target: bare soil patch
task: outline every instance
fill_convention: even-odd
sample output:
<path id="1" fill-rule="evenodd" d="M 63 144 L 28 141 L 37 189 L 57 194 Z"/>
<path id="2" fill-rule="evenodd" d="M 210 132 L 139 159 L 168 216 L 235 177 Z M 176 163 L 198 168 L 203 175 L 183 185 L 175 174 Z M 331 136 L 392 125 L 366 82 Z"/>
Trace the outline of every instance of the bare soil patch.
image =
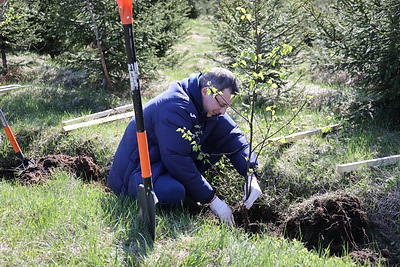
<path id="1" fill-rule="evenodd" d="M 86 156 L 76 156 L 76 157 L 64 155 L 49 155 L 40 158 L 36 160 L 35 166 L 28 167 L 19 174 L 15 175 L 14 179 L 18 180 L 22 184 L 28 185 L 35 183 L 42 183 L 48 181 L 49 177 L 55 169 L 63 169 L 74 174 L 82 179 L 87 181 L 92 180 L 96 181 L 99 180 L 100 174 L 100 169 L 98 165 L 94 162 L 93 158 Z"/>

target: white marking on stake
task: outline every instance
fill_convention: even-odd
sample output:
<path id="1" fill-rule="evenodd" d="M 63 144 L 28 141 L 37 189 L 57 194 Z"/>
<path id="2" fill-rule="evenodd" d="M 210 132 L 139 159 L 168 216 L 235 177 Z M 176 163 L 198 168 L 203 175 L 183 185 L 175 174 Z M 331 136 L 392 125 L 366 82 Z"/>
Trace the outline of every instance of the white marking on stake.
<path id="1" fill-rule="evenodd" d="M 380 166 L 391 165 L 396 163 L 400 161 L 400 155 L 393 155 L 395 156 L 391 156 L 380 158 L 370 160 L 366 160 L 352 163 L 342 164 L 337 165 L 336 169 L 339 174 L 341 174 L 353 171 L 363 166 Z"/>

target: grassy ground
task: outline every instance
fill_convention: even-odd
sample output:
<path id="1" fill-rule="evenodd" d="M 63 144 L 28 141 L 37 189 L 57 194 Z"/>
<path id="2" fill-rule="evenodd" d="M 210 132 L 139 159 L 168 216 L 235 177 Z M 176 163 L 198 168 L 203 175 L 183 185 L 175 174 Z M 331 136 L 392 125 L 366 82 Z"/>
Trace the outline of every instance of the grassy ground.
<path id="1" fill-rule="evenodd" d="M 54 173 L 51 182 L 39 186 L 25 187 L 7 183 L 0 183 L 2 193 L 0 197 L 3 204 L 1 208 L 1 243 L 0 264 L 4 266 L 64 265 L 113 266 L 134 266 L 138 265 L 175 266 L 206 266 L 210 265 L 229 266 L 246 266 L 250 264 L 261 266 L 292 266 L 296 265 L 313 266 L 347 266 L 343 260 L 336 258 L 327 259 L 316 254 L 308 252 L 299 242 L 291 242 L 281 239 L 257 236 L 249 237 L 242 233 L 217 224 L 213 221 L 206 221 L 201 218 L 193 218 L 181 213 L 158 213 L 157 240 L 153 245 L 137 225 L 136 206 L 130 199 L 118 198 L 111 194 L 107 194 L 98 187 L 86 184 L 66 173 Z"/>
<path id="2" fill-rule="evenodd" d="M 136 203 L 128 198 L 117 197 L 105 189 L 101 183 L 86 183 L 67 172 L 60 171 L 53 173 L 51 181 L 43 185 L 22 186 L 15 182 L 5 179 L 0 182 L 0 264 L 6 266 L 53 265 L 128 266 L 296 266 L 354 266 L 349 256 L 329 257 L 326 251 L 309 251 L 299 242 L 271 236 L 267 233 L 250 235 L 241 230 L 229 228 L 203 214 L 195 216 L 181 212 L 157 211 L 157 240 L 153 243 L 138 222 Z M 356 193 L 367 207 L 370 214 L 392 229 L 391 242 L 398 240 L 399 208 L 400 165 L 370 169 L 366 168 L 343 177 L 334 172 L 337 164 L 368 159 L 400 153 L 399 132 L 375 124 L 351 125 L 333 111 L 346 105 L 347 95 L 340 97 L 333 90 L 331 95 L 318 93 L 324 90 L 314 86 L 311 90 L 316 94 L 315 101 L 300 113 L 298 117 L 277 136 L 339 122 L 344 126 L 337 132 L 305 139 L 288 146 L 268 146 L 260 154 L 262 186 L 265 194 L 260 201 L 283 210 L 290 210 L 293 204 L 315 195 L 344 189 Z M 78 90 L 41 83 L 1 96 L 0 103 L 26 155 L 34 158 L 50 154 L 78 155 L 83 152 L 93 156 L 101 168 L 104 180 L 121 136 L 125 129 L 127 120 L 79 129 L 66 134 L 61 132 L 61 121 L 106 109 L 125 101 L 110 97 L 105 93 L 82 89 Z M 204 55 L 215 49 L 208 37 L 212 34 L 207 20 L 190 22 L 193 28 L 191 41 L 181 45 L 178 49 L 190 48 L 186 63 L 177 69 L 163 71 L 170 81 L 183 78 L 194 71 L 213 66 L 212 62 L 204 59 Z M 0 161 L 3 167 L 18 163 L 3 133 L 0 140 Z M 228 202 L 235 203 L 242 197 L 235 193 L 242 191 L 242 185 L 233 185 L 220 194 L 233 197 Z M 278 114 L 283 123 L 290 115 L 288 110 L 278 110 Z M 260 117 L 258 121 L 260 130 L 270 126 Z M 271 133 L 280 127 L 280 123 L 271 124 Z M 261 130 L 256 138 L 265 138 Z M 247 126 L 237 118 L 245 131 Z"/>

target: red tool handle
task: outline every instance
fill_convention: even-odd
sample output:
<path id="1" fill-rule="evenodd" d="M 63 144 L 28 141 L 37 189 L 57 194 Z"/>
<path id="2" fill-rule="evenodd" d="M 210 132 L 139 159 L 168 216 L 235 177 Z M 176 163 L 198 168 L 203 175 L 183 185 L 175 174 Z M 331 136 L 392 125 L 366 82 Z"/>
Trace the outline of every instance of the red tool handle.
<path id="1" fill-rule="evenodd" d="M 118 7 L 122 24 L 125 25 L 132 24 L 133 22 L 133 21 L 132 0 L 116 0 L 117 2 Z"/>
<path id="2" fill-rule="evenodd" d="M 22 162 L 25 167 L 29 166 L 29 162 L 27 158 L 25 158 L 24 154 L 23 154 L 17 141 L 6 119 L 2 110 L 0 108 L 0 120 L 4 130 L 17 156 Z"/>

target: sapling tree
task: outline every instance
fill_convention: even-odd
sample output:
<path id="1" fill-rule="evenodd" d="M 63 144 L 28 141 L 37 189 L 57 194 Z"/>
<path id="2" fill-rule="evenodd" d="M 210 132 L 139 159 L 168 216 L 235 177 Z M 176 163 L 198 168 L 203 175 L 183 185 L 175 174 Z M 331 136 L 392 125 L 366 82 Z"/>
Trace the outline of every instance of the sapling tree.
<path id="1" fill-rule="evenodd" d="M 268 1 L 256 0 L 246 2 L 231 0 L 220 1 L 220 7 L 217 13 L 218 21 L 214 24 L 218 32 L 217 37 L 217 43 L 236 71 L 242 83 L 242 92 L 241 99 L 244 105 L 239 110 L 245 120 L 249 126 L 250 142 L 253 146 L 253 136 L 256 129 L 254 123 L 256 110 L 259 106 L 263 107 L 262 114 L 268 114 L 264 121 L 275 122 L 277 118 L 276 113 L 276 104 L 284 95 L 292 90 L 293 86 L 287 86 L 287 79 L 292 73 L 292 66 L 298 63 L 298 54 L 303 46 L 304 31 L 302 31 L 302 17 L 296 5 L 290 5 L 290 1 L 278 1 L 272 0 Z M 273 124 L 268 123 L 267 129 L 260 131 L 265 133 L 259 146 L 263 146 Z M 297 114 L 301 107 L 296 107 Z"/>
<path id="2" fill-rule="evenodd" d="M 218 15 L 220 19 L 215 25 L 220 31 L 220 38 L 222 46 L 241 83 L 241 94 L 239 98 L 242 103 L 241 107 L 233 106 L 233 110 L 246 122 L 250 154 L 254 151 L 257 156 L 268 144 L 267 140 L 293 121 L 293 120 L 306 105 L 306 101 L 293 109 L 293 114 L 288 119 L 280 120 L 276 114 L 278 101 L 286 93 L 290 92 L 293 86 L 287 86 L 287 80 L 291 73 L 291 65 L 296 61 L 295 56 L 300 50 L 299 38 L 294 36 L 295 25 L 293 21 L 286 21 L 286 24 L 281 21 L 280 13 L 275 8 L 280 6 L 279 1 L 266 1 L 257 0 L 244 3 L 232 1 L 224 1 Z M 247 210 L 243 208 L 245 228 L 248 226 Z M 248 197 L 250 185 L 246 178 L 245 192 Z M 251 176 L 250 161 L 248 158 L 247 174 Z M 278 29 L 272 30 L 273 26 L 268 26 L 268 23 L 278 25 Z M 266 12 L 265 6 L 271 7 L 271 12 Z M 224 37 L 230 41 L 222 41 Z M 273 131 L 271 126 L 275 126 Z M 277 123 L 281 126 L 276 127 Z M 238 4 L 235 8 L 234 4 Z"/>
<path id="3" fill-rule="evenodd" d="M 106 61 L 100 37 L 98 25 L 95 16 L 91 5 L 89 0 L 86 0 L 87 8 L 88 11 L 92 20 L 93 26 L 93 30 L 95 34 L 96 40 L 97 45 L 101 63 L 106 82 L 107 82 L 108 88 L 113 91 L 113 87 L 111 79 L 107 68 Z"/>

